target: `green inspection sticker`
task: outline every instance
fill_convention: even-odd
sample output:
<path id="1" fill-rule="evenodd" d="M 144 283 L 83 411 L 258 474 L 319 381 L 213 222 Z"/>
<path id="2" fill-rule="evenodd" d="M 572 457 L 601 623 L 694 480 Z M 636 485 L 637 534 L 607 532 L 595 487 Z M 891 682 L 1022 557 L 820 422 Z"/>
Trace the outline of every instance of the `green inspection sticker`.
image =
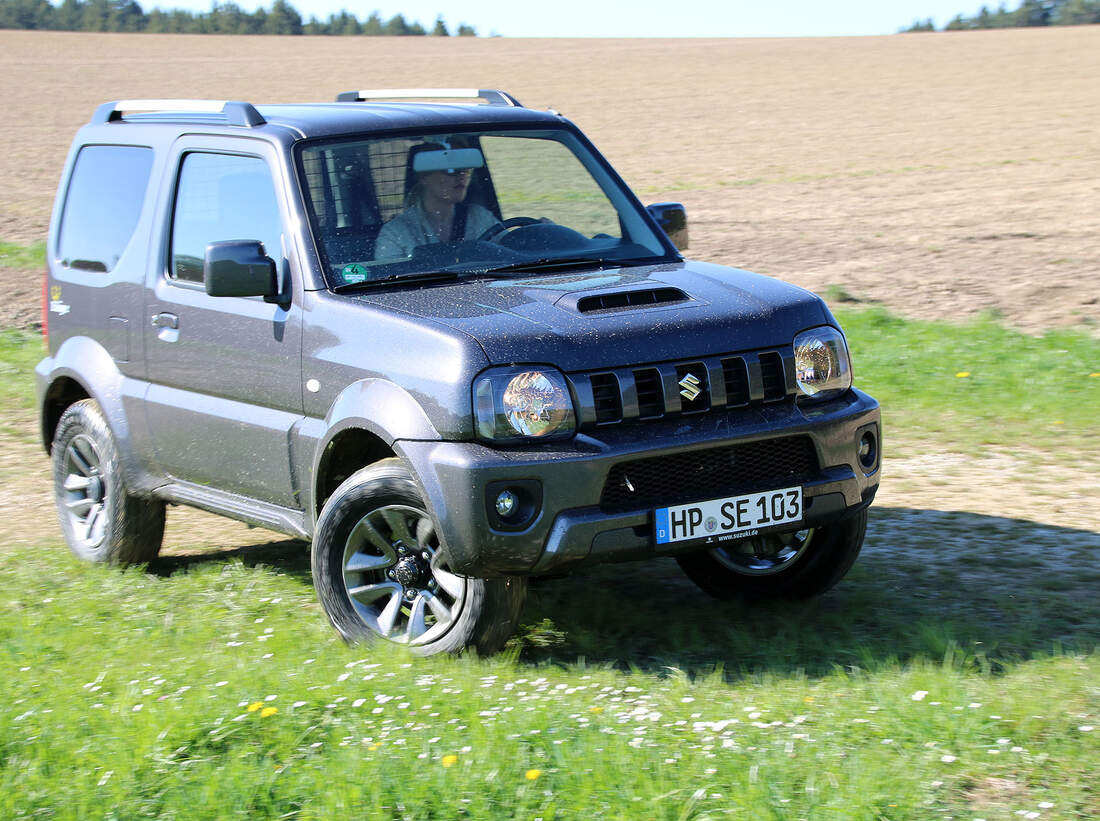
<path id="1" fill-rule="evenodd" d="M 366 269 L 361 265 L 357 263 L 352 263 L 347 265 L 342 269 L 341 274 L 346 283 L 360 283 L 366 280 L 368 275 Z"/>

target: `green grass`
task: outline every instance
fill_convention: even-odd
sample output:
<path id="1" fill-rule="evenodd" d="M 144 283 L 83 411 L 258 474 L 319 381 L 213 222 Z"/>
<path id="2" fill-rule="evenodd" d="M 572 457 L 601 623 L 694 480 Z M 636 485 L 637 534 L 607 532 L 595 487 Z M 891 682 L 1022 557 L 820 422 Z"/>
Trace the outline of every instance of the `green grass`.
<path id="1" fill-rule="evenodd" d="M 33 422 L 36 418 L 33 370 L 36 364 L 46 353 L 41 335 L 35 333 L 0 329 L 0 426 L 0 432 L 20 442 L 38 442 L 38 434 Z M 5 472 L 0 467 L 0 476 Z"/>
<path id="2" fill-rule="evenodd" d="M 874 395 L 882 404 L 887 440 L 894 432 L 931 437 L 942 443 L 971 447 L 987 444 L 1016 445 L 1032 448 L 1083 448 L 1095 453 L 1100 432 L 1100 341 L 1079 330 L 1058 330 L 1036 337 L 1013 331 L 988 318 L 965 324 L 902 320 L 880 309 L 836 311 L 851 345 L 857 386 Z"/>
<path id="3" fill-rule="evenodd" d="M 33 375 L 33 370 L 38 361 L 47 355 L 42 337 L 38 333 L 0 329 L 0 407 L 9 412 L 14 409 L 20 411 L 33 411 L 35 401 Z"/>
<path id="4" fill-rule="evenodd" d="M 45 267 L 45 242 L 38 242 L 28 246 L 7 242 L 0 240 L 0 267 L 27 268 L 41 269 Z"/>
<path id="5" fill-rule="evenodd" d="M 1010 817 L 1019 810 L 1059 818 L 1093 818 L 1100 808 L 1091 780 L 1100 742 L 1100 656 L 1064 653 L 992 666 L 984 655 L 952 645 L 940 657 L 853 659 L 811 676 L 798 662 L 830 654 L 829 643 L 812 650 L 812 636 L 846 629 L 854 651 L 869 633 L 898 630 L 896 617 L 847 604 L 851 625 L 820 624 L 812 611 L 769 608 L 757 613 L 695 602 L 689 594 L 673 609 L 576 584 L 571 589 L 605 605 L 557 622 L 559 629 L 599 631 L 599 620 L 615 607 L 631 612 L 641 633 L 670 622 L 694 653 L 708 652 L 691 625 L 728 619 L 760 640 L 757 670 L 688 673 L 671 663 L 623 672 L 589 659 L 552 662 L 526 648 L 492 659 L 414 659 L 391 647 L 346 647 L 335 638 L 314 600 L 299 556 L 266 567 L 231 558 L 162 561 L 157 574 L 81 565 L 61 548 L 19 548 L 0 565 L 0 676 L 0 817 L 109 818 L 426 818 L 891 819 Z M 602 639 L 603 655 L 618 651 L 612 635 Z M 672 663 L 679 652 L 674 642 L 663 651 Z"/>
<path id="6" fill-rule="evenodd" d="M 1097 534 L 991 516 L 873 507 L 865 553 L 842 584 L 823 599 L 794 604 L 727 605 L 704 598 L 669 561 L 599 567 L 573 578 L 533 582 L 521 629 L 509 651 L 493 659 L 415 659 L 392 647 L 347 647 L 336 638 L 314 598 L 306 546 L 299 543 L 232 549 L 194 558 L 162 557 L 149 572 L 81 565 L 58 545 L 0 545 L 0 818 L 164 818 L 593 819 L 771 819 L 1090 818 L 1100 816 L 1093 771 L 1100 752 L 1100 609 Z M 1098 343 L 1081 333 L 1058 332 L 1034 339 L 986 322 L 964 325 L 906 322 L 876 311 L 840 313 L 853 348 L 858 383 L 882 401 L 889 436 L 931 437 L 944 450 L 998 441 L 1095 453 Z M 32 368 L 44 351 L 37 335 L 4 331 L 0 333 L 0 402 L 8 426 L 33 420 Z"/>

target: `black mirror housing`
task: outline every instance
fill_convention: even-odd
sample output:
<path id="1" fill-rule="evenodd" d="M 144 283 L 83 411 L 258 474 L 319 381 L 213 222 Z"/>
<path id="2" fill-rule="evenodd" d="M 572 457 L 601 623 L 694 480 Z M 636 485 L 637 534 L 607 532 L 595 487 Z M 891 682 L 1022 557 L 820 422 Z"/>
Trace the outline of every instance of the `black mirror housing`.
<path id="1" fill-rule="evenodd" d="M 678 250 L 687 250 L 689 237 L 686 213 L 685 207 L 681 203 L 663 202 L 650 205 L 646 209 L 662 229 Z"/>
<path id="2" fill-rule="evenodd" d="M 206 248 L 204 259 L 204 280 L 206 292 L 212 296 L 262 296 L 269 299 L 279 296 L 279 287 L 275 261 L 266 255 L 263 243 L 253 240 L 229 240 L 209 243 Z"/>

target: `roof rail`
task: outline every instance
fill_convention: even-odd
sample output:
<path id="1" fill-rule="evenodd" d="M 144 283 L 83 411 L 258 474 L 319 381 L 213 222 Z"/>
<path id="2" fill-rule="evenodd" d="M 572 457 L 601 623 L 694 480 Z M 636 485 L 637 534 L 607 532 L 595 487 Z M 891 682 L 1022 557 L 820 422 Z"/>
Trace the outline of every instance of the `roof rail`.
<path id="1" fill-rule="evenodd" d="M 343 92 L 337 95 L 337 102 L 360 102 L 376 100 L 409 99 L 481 99 L 490 105 L 517 107 L 523 107 L 516 98 L 504 91 L 491 89 L 453 88 L 405 88 L 403 89 L 371 89 Z"/>
<path id="2" fill-rule="evenodd" d="M 251 103 L 238 101 L 203 100 L 199 99 L 131 99 L 105 103 L 99 106 L 93 115 L 91 122 L 95 124 L 122 121 L 124 112 L 137 112 L 167 115 L 213 114 L 222 116 L 227 124 L 248 127 L 253 127 L 265 124 L 266 120 Z"/>

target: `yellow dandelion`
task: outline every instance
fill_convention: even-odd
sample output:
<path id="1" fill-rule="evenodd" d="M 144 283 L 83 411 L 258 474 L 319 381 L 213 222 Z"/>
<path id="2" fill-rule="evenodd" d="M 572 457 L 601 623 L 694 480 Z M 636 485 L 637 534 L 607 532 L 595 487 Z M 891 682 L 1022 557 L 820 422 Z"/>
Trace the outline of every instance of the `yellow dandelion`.
<path id="1" fill-rule="evenodd" d="M 266 707 L 261 710 L 260 714 L 261 718 L 265 718 L 273 715 L 277 713 L 279 710 L 275 707 Z"/>
<path id="2" fill-rule="evenodd" d="M 1100 378 L 1100 372 L 1093 372 L 1089 374 L 1090 379 L 1091 378 Z"/>
<path id="3" fill-rule="evenodd" d="M 448 768 L 452 766 L 456 763 L 458 759 L 457 755 L 451 754 L 442 756 L 441 763 L 444 768 Z"/>
<path id="4" fill-rule="evenodd" d="M 966 378 L 970 377 L 970 371 L 960 371 L 955 374 L 956 378 Z"/>
<path id="5" fill-rule="evenodd" d="M 368 748 L 369 751 L 374 751 L 378 750 L 381 746 L 381 742 L 378 742 L 371 744 Z"/>
<path id="6" fill-rule="evenodd" d="M 264 702 L 255 702 L 248 705 L 247 710 L 249 712 L 255 712 L 263 707 Z"/>
<path id="7" fill-rule="evenodd" d="M 1064 425 L 1064 421 L 1062 420 L 1056 420 L 1052 423 L 1055 425 Z"/>
<path id="8" fill-rule="evenodd" d="M 525 779 L 529 781 L 535 781 L 541 776 L 542 772 L 540 769 L 528 769 L 525 773 Z"/>
<path id="9" fill-rule="evenodd" d="M 604 708 L 601 706 L 592 706 L 590 709 L 591 712 L 597 714 L 602 712 Z"/>
<path id="10" fill-rule="evenodd" d="M 814 697 L 812 696 L 807 696 L 805 697 L 804 698 L 804 703 L 809 704 L 814 702 Z"/>

